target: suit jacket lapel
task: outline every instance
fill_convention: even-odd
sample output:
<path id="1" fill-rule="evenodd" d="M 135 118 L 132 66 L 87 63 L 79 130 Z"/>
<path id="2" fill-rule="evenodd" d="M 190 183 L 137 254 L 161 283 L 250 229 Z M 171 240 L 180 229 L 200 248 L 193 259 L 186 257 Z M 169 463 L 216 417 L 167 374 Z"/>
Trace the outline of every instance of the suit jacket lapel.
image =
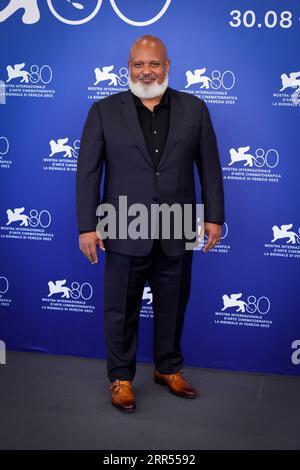
<path id="1" fill-rule="evenodd" d="M 128 127 L 130 133 L 143 155 L 143 156 L 149 165 L 153 166 L 152 158 L 148 151 L 146 146 L 144 137 L 143 132 L 140 125 L 138 115 L 135 104 L 132 94 L 130 90 L 127 90 L 122 96 L 122 104 L 121 111 Z"/>
<path id="2" fill-rule="evenodd" d="M 169 87 L 170 101 L 170 115 L 169 130 L 166 143 L 162 154 L 159 161 L 158 168 L 159 168 L 165 163 L 166 159 L 175 143 L 182 126 L 184 114 L 184 106 L 180 98 L 180 94 L 176 92 L 177 91 Z"/>

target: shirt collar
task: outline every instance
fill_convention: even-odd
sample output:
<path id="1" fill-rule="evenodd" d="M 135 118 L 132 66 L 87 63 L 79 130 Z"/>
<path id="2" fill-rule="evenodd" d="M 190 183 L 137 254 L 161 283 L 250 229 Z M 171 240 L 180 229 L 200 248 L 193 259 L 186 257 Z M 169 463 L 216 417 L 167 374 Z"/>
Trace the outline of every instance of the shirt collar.
<path id="1" fill-rule="evenodd" d="M 170 105 L 169 87 L 167 87 L 167 88 L 162 96 L 160 101 L 158 105 L 156 106 L 162 106 L 164 105 L 169 107 Z M 136 106 L 144 107 L 142 106 L 144 106 L 141 100 L 137 96 L 132 93 Z"/>

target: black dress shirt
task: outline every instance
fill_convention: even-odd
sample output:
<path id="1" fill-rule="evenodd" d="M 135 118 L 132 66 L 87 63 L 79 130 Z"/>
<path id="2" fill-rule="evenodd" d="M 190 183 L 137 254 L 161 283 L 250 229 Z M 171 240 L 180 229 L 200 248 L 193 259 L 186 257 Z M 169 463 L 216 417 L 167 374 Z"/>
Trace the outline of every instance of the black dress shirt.
<path id="1" fill-rule="evenodd" d="M 169 93 L 167 88 L 160 100 L 159 104 L 155 105 L 153 111 L 149 110 L 136 95 L 132 94 L 135 102 L 140 124 L 144 135 L 146 146 L 152 158 L 155 168 L 157 168 L 158 164 L 166 143 L 169 128 L 170 112 L 170 100 Z"/>

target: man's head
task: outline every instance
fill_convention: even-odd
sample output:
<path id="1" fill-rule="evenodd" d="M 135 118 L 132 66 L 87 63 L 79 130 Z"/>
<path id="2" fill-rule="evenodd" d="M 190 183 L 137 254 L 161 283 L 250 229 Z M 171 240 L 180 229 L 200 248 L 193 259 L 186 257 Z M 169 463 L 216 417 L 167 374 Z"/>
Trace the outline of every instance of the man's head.
<path id="1" fill-rule="evenodd" d="M 168 80 L 170 61 L 167 56 L 166 48 L 163 42 L 157 37 L 149 35 L 144 35 L 136 40 L 131 47 L 129 55 L 128 64 L 129 71 L 128 84 L 131 91 L 137 96 L 142 99 L 151 99 L 162 95 L 168 86 Z"/>

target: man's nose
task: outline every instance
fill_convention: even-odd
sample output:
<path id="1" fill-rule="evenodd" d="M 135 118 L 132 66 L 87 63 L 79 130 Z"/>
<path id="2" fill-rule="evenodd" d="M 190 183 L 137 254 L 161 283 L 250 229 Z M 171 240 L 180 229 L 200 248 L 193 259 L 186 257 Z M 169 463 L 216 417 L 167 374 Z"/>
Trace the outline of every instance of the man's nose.
<path id="1" fill-rule="evenodd" d="M 147 64 L 149 65 L 145 64 L 144 67 L 143 71 L 144 75 L 151 75 L 152 71 L 151 69 L 151 65 Z"/>

